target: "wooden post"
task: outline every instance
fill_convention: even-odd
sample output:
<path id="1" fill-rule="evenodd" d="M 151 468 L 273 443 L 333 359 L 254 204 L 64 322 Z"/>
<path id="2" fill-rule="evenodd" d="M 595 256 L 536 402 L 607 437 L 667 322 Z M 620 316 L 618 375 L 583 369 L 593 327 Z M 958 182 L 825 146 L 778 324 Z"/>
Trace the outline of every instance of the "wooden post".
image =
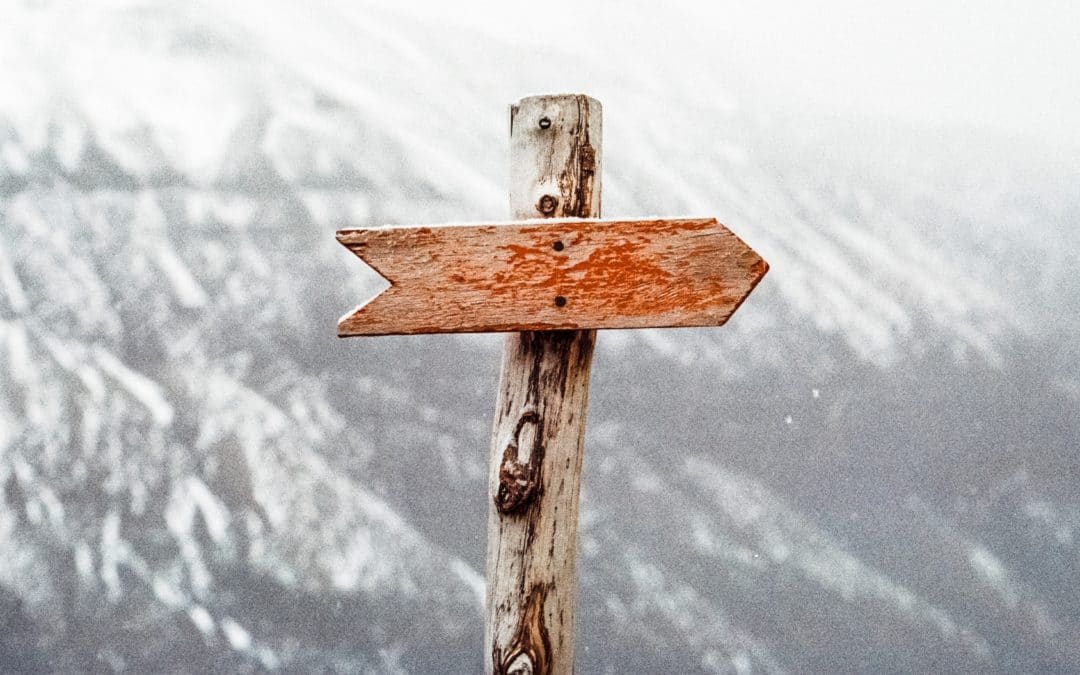
<path id="1" fill-rule="evenodd" d="M 591 362 L 596 334 L 594 330 L 510 333 L 505 344 L 492 439 L 487 561 L 486 672 L 493 673 L 565 674 L 573 672 L 579 491 Z M 511 107 L 510 215 L 515 219 L 600 216 L 601 168 L 601 106 L 596 100 L 580 95 L 528 97 Z M 551 300 L 556 306 L 566 305 L 565 297 L 555 294 Z M 553 250 L 562 251 L 567 242 L 551 241 Z"/>
<path id="2" fill-rule="evenodd" d="M 494 426 L 490 463 L 485 654 L 486 672 L 502 674 L 561 674 L 573 672 L 578 506 L 590 369 L 597 328 L 630 328 L 723 325 L 768 271 L 768 263 L 713 217 L 599 221 L 601 182 L 601 107 L 585 95 L 527 97 L 511 108 L 510 223 L 396 226 L 338 229 L 338 240 L 390 282 L 387 288 L 338 320 L 339 336 L 513 331 L 505 344 Z"/>

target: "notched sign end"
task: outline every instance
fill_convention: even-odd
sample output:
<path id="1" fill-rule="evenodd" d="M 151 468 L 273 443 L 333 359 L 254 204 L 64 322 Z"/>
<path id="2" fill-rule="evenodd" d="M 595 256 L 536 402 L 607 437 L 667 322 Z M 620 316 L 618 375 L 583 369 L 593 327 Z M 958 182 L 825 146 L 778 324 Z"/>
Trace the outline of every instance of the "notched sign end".
<path id="1" fill-rule="evenodd" d="M 361 281 L 366 291 L 370 290 L 372 294 L 352 310 L 340 317 L 337 323 L 337 337 L 344 337 L 385 334 L 385 331 L 375 330 L 369 319 L 368 312 L 371 305 L 388 294 L 394 285 L 371 261 L 369 257 L 365 257 L 373 230 L 361 229 L 337 230 L 336 239 L 363 262 L 368 272 Z"/>
<path id="2" fill-rule="evenodd" d="M 337 323 L 337 335 L 339 338 L 368 335 L 381 335 L 386 333 L 381 332 L 377 332 L 369 330 L 369 324 L 366 320 L 364 310 L 376 300 L 389 290 L 388 288 L 378 292 L 378 293 L 359 305 L 349 312 L 340 317 Z"/>

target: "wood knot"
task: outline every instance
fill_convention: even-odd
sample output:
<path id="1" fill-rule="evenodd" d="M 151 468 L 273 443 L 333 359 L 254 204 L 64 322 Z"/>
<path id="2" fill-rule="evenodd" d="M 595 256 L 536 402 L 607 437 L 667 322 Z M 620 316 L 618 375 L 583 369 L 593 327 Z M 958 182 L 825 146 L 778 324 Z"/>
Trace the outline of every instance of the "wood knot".
<path id="1" fill-rule="evenodd" d="M 532 661 L 527 654 L 519 654 L 517 658 L 510 664 L 506 671 L 507 675 L 534 675 L 534 670 Z"/>
<path id="2" fill-rule="evenodd" d="M 500 513 L 507 514 L 517 511 L 531 503 L 539 490 L 541 475 L 541 463 L 543 456 L 541 441 L 540 417 L 536 410 L 530 407 L 523 410 L 515 426 L 514 431 L 503 452 L 499 470 L 499 486 L 493 501 Z M 527 460 L 522 462 L 519 455 L 519 443 L 522 430 L 528 422 L 537 425 L 532 447 Z"/>
<path id="3" fill-rule="evenodd" d="M 534 585 L 526 598 L 515 634 L 505 649 L 493 644 L 492 655 L 492 664 L 495 675 L 551 675 L 552 667 L 551 644 L 547 628 L 544 622 L 544 605 L 546 601 L 546 592 L 543 586 Z"/>
<path id="4" fill-rule="evenodd" d="M 579 166 L 582 173 L 587 174 L 591 174 L 595 173 L 596 161 L 596 153 L 594 148 L 590 145 L 586 144 L 580 148 L 579 155 Z"/>
<path id="5" fill-rule="evenodd" d="M 544 194 L 537 203 L 537 210 L 544 215 L 549 216 L 553 214 L 558 204 L 558 199 L 552 195 Z"/>

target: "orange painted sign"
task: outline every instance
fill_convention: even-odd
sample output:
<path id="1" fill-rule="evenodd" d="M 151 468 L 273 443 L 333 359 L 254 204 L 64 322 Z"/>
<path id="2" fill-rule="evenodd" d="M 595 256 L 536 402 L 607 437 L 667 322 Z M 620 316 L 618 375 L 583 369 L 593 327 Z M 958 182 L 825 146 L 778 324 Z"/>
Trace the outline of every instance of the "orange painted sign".
<path id="1" fill-rule="evenodd" d="M 407 226 L 339 230 L 336 238 L 391 283 L 390 287 L 340 320 L 338 336 L 466 332 L 526 331 L 568 329 L 720 326 L 729 318 L 769 269 L 766 262 L 726 227 L 712 219 L 648 219 L 638 220 L 548 219 L 499 224 Z"/>

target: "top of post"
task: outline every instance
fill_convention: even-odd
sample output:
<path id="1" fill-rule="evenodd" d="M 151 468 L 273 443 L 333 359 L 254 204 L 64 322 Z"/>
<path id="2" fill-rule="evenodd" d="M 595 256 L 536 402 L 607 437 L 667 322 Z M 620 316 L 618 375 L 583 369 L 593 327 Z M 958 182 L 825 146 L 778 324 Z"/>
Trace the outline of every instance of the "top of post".
<path id="1" fill-rule="evenodd" d="M 600 213 L 602 108 L 600 102 L 588 96 L 578 94 L 527 96 L 511 107 L 510 148 L 510 195 L 511 217 L 524 219 L 572 217 L 582 218 L 599 217 Z"/>
<path id="2" fill-rule="evenodd" d="M 516 103 L 510 104 L 511 128 L 512 134 L 514 119 L 521 107 L 529 107 L 535 105 L 541 106 L 550 104 L 563 105 L 569 103 L 584 103 L 594 113 L 599 116 L 602 112 L 602 106 L 599 100 L 583 94 L 547 94 L 527 96 L 522 98 Z"/>

